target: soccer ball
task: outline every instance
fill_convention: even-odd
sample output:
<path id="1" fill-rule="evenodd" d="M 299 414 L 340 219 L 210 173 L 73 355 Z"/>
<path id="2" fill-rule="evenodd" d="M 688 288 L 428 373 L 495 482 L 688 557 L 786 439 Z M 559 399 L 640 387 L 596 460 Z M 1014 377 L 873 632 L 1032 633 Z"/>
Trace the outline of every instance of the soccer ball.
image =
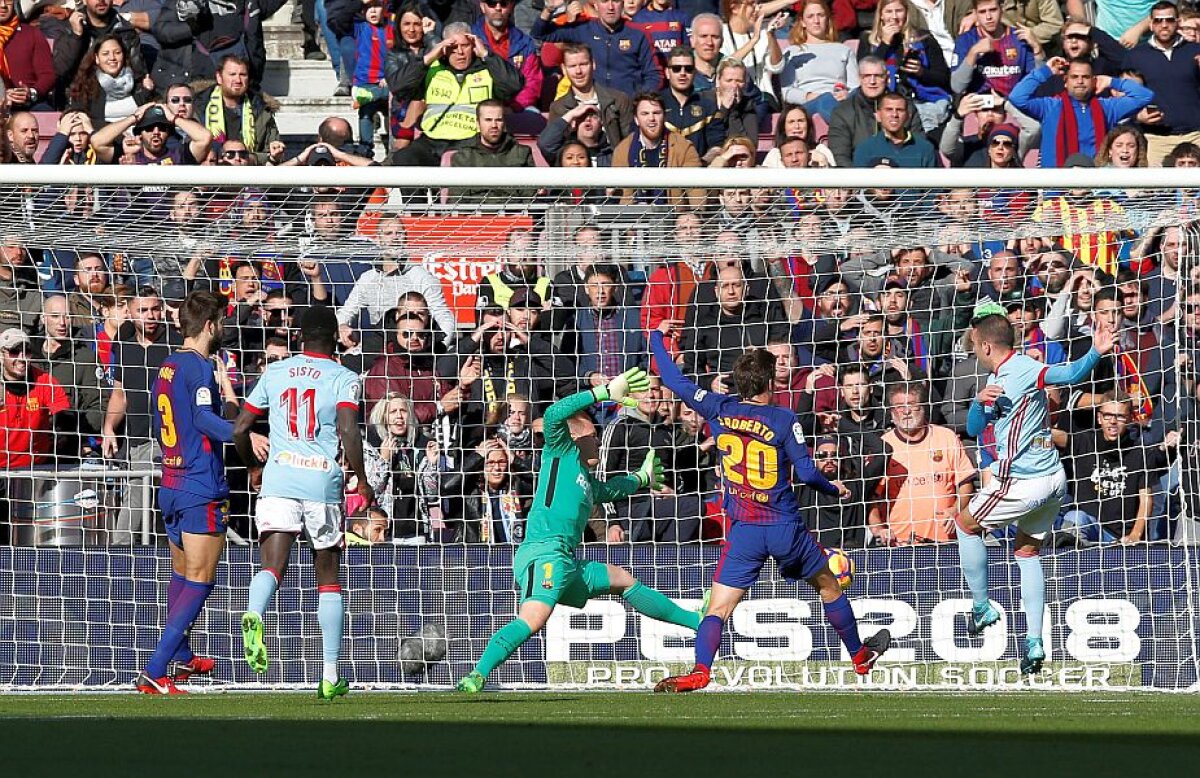
<path id="1" fill-rule="evenodd" d="M 843 591 L 847 590 L 852 586 L 856 569 L 854 561 L 839 548 L 824 548 L 829 568 Z"/>
<path id="2" fill-rule="evenodd" d="M 414 675 L 427 671 L 430 665 L 445 659 L 447 647 L 445 631 L 439 624 L 425 623 L 419 634 L 405 639 L 401 641 L 398 657 L 402 673 L 406 675 Z"/>

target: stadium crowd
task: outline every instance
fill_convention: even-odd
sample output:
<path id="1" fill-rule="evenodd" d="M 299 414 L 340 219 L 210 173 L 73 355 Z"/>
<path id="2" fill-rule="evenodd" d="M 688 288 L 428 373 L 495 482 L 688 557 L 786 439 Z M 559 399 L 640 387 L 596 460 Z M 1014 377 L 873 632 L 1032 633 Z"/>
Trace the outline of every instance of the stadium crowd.
<path id="1" fill-rule="evenodd" d="M 1051 543 L 1138 542 L 1169 540 L 1193 463 L 1180 454 L 1180 426 L 1194 419 L 1200 354 L 1200 248 L 1191 193 L 1181 193 L 1167 220 L 1109 226 L 1138 205 L 1136 192 L 955 190 L 920 196 L 898 191 L 576 190 L 523 197 L 509 189 L 449 192 L 443 205 L 484 204 L 534 214 L 505 235 L 500 268 L 480 283 L 469 327 L 406 235 L 406 221 L 366 191 L 64 189 L 5 193 L 0 261 L 0 362 L 5 388 L 0 468 L 59 467 L 95 460 L 142 470 L 161 456 L 151 434 L 150 386 L 158 366 L 179 342 L 173 312 L 189 289 L 212 287 L 228 295 L 221 391 L 243 398 L 266 365 L 297 352 L 298 309 L 327 304 L 338 312 L 342 362 L 362 375 L 368 468 L 380 505 L 346 504 L 361 542 L 520 542 L 533 493 L 542 413 L 552 401 L 648 362 L 646 334 L 662 327 L 683 370 L 705 389 L 725 392 L 732 359 L 751 346 L 776 355 L 776 401 L 796 410 L 819 468 L 855 492 L 848 502 L 805 491 L 806 519 L 826 546 L 946 543 L 995 446 L 966 437 L 966 411 L 984 382 L 967 337 L 974 306 L 988 299 L 1005 307 L 1024 352 L 1052 364 L 1083 355 L 1097 319 L 1120 329 L 1119 347 L 1076 392 L 1053 391 L 1052 439 L 1067 459 L 1073 498 Z M 260 88 L 266 61 L 262 23 L 279 4 L 81 0 L 75 8 L 0 0 L 0 63 L 6 113 L 0 161 L 21 164 L 391 165 L 627 167 L 1200 167 L 1200 15 L 1168 2 L 963 0 L 722 1 L 614 0 L 514 8 L 511 0 L 401 4 L 319 1 L 301 10 L 309 54 L 323 41 L 360 125 L 332 116 L 309 139 L 282 138 L 274 121 L 278 104 Z M 593 540 L 683 542 L 722 537 L 714 442 L 703 422 L 656 385 L 632 408 L 602 410 L 602 474 L 633 470 L 651 447 L 665 458 L 669 485 L 595 516 Z M 636 263 L 610 251 L 625 235 L 593 214 L 628 205 L 653 210 L 661 235 Z M 163 246 L 121 254 L 87 249 L 87 234 L 139 219 L 161 222 Z M 133 543 L 147 506 L 142 489 L 128 488 L 108 534 L 112 544 Z M 66 218 L 79 226 L 79 243 L 42 245 L 19 225 Z M 1038 236 L 1006 242 L 965 238 L 978 224 L 1043 226 Z M 301 253 L 222 251 L 222 243 L 268 245 L 303 244 Z M 912 224 L 937 225 L 938 241 L 911 246 Z M 58 112 L 56 133 L 43 138 L 37 113 Z M 854 247 L 882 235 L 896 248 L 870 253 Z M 235 500 L 243 535 L 249 497 L 243 483 Z M 845 251 L 805 253 L 803 235 Z"/>

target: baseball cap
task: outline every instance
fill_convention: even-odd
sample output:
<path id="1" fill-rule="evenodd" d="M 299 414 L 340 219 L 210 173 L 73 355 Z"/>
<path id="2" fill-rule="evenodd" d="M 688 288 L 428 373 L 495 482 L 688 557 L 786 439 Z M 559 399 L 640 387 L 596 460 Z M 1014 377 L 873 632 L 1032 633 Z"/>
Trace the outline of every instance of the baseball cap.
<path id="1" fill-rule="evenodd" d="M 869 168 L 885 167 L 894 168 L 899 168 L 899 165 L 893 158 L 881 156 L 882 157 L 875 157 L 868 161 L 867 166 Z"/>
<path id="2" fill-rule="evenodd" d="M 148 109 L 136 123 L 134 129 L 138 133 L 143 132 L 155 126 L 162 126 L 171 127 L 171 122 L 162 108 L 156 105 Z"/>
<path id="3" fill-rule="evenodd" d="M 1065 160 L 1064 165 L 1065 168 L 1094 168 L 1095 164 L 1094 159 L 1090 156 L 1086 154 L 1077 152 L 1068 156 Z"/>
<path id="4" fill-rule="evenodd" d="M 902 289 L 907 289 L 907 282 L 902 278 L 896 275 L 889 275 L 885 281 L 883 286 L 883 290 Z"/>
<path id="5" fill-rule="evenodd" d="M 9 350 L 15 348 L 19 345 L 29 346 L 30 341 L 29 337 L 21 328 L 9 328 L 0 333 L 0 350 Z"/>
<path id="6" fill-rule="evenodd" d="M 537 292 L 531 289 L 522 287 L 517 289 L 513 294 L 508 305 L 508 309 L 519 308 L 535 308 L 540 309 L 543 304 L 541 297 Z"/>

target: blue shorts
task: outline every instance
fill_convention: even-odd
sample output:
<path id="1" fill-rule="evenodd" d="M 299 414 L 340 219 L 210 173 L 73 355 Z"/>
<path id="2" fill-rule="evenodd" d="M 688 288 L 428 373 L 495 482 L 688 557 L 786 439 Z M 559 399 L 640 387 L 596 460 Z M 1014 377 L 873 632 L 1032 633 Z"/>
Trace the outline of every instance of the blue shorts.
<path id="1" fill-rule="evenodd" d="M 168 489 L 159 489 L 159 503 L 168 537 L 175 546 L 182 548 L 182 534 L 224 534 L 228 523 L 229 504 L 227 499 L 204 501 L 196 495 Z"/>
<path id="2" fill-rule="evenodd" d="M 817 574 L 828 563 L 825 554 L 806 527 L 801 523 L 761 524 L 738 522 L 729 530 L 713 581 L 727 586 L 740 589 L 749 589 L 757 580 L 764 564 L 770 557 L 775 559 L 782 577 L 791 580 L 806 580 Z"/>

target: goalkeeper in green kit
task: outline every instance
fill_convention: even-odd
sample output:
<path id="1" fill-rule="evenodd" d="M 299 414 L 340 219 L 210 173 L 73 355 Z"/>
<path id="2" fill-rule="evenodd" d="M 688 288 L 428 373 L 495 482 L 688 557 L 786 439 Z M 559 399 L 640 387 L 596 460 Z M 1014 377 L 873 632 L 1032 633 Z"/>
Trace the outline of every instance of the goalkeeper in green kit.
<path id="1" fill-rule="evenodd" d="M 557 604 L 581 608 L 590 598 L 611 594 L 622 596 L 634 610 L 648 617 L 697 630 L 701 619 L 700 612 L 684 610 L 662 594 L 639 583 L 628 570 L 612 565 L 579 559 L 574 555 L 595 503 L 607 503 L 626 497 L 645 487 L 656 489 L 664 485 L 663 464 L 652 449 L 638 471 L 600 481 L 591 472 L 599 464 L 599 444 L 594 423 L 584 410 L 594 404 L 612 400 L 626 406 L 637 404 L 629 395 L 650 389 L 649 375 L 636 367 L 611 380 L 607 385 L 580 392 L 555 403 L 544 413 L 544 448 L 534 504 L 527 521 L 526 536 L 514 556 L 513 573 L 520 592 L 519 615 L 494 634 L 474 670 L 457 684 L 457 690 L 474 694 L 482 690 L 491 671 L 510 657 L 529 637 L 543 627 Z"/>

